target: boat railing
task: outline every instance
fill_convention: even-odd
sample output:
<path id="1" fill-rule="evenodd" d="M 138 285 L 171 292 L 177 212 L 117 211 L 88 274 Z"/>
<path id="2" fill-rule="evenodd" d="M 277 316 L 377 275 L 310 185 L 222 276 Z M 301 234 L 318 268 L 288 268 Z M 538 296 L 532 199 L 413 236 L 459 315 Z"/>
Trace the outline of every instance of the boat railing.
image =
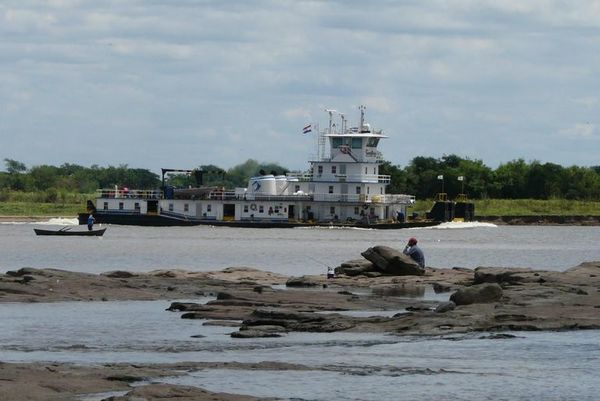
<path id="1" fill-rule="evenodd" d="M 391 182 L 391 175 L 359 174 L 333 174 L 329 175 L 325 173 L 315 176 L 313 173 L 304 173 L 288 173 L 287 176 L 291 178 L 295 178 L 301 181 L 318 181 L 320 180 L 327 181 L 331 179 L 335 179 L 341 182 L 377 183 L 388 184 Z"/>
<path id="2" fill-rule="evenodd" d="M 159 199 L 162 197 L 162 193 L 159 189 L 151 190 L 131 190 L 126 188 L 120 189 L 100 189 L 96 190 L 96 198 L 127 198 L 150 199 Z"/>
<path id="3" fill-rule="evenodd" d="M 322 193 L 318 194 L 313 194 L 313 199 L 316 201 L 331 202 L 341 202 L 369 204 L 369 203 L 376 204 L 380 203 L 385 204 L 410 204 L 414 203 L 414 196 L 406 195 L 378 195 L 356 194 L 327 194 Z"/>
<path id="4" fill-rule="evenodd" d="M 290 172 L 292 173 L 287 173 L 286 176 L 290 178 L 295 178 L 299 180 L 300 181 L 311 181 L 313 177 L 313 173 L 301 172 Z"/>
<path id="5" fill-rule="evenodd" d="M 244 195 L 243 198 L 244 200 L 257 201 L 296 201 L 300 200 L 309 201 L 313 200 L 313 195 L 305 194 L 281 195 L 269 195 L 250 193 Z"/>
<path id="6" fill-rule="evenodd" d="M 387 194 L 385 195 L 379 195 L 382 199 L 383 204 L 384 203 L 393 204 L 406 204 L 410 205 L 415 203 L 415 196 L 411 195 L 399 194 Z"/>

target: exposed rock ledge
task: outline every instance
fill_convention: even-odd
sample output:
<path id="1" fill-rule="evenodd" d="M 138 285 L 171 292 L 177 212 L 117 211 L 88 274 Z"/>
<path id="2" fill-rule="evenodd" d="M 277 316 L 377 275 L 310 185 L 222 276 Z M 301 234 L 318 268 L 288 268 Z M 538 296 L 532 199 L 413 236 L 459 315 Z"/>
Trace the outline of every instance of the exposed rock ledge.
<path id="1" fill-rule="evenodd" d="M 0 302 L 43 302 L 71 300 L 180 299 L 213 294 L 216 299 L 204 305 L 193 303 L 173 303 L 169 309 L 189 318 L 218 321 L 225 325 L 237 325 L 232 330 L 233 342 L 250 337 L 282 336 L 291 331 L 326 332 L 344 331 L 385 332 L 401 335 L 438 335 L 479 331 L 600 329 L 600 261 L 584 263 L 564 272 L 494 267 L 439 269 L 427 268 L 424 275 L 395 276 L 382 274 L 349 276 L 344 274 L 330 280 L 323 276 L 305 276 L 299 279 L 307 288 L 282 290 L 271 288 L 272 284 L 285 284 L 289 277 L 249 268 L 230 268 L 218 272 L 196 273 L 173 270 L 138 273 L 120 271 L 97 275 L 50 269 L 36 269 L 26 268 L 0 275 Z M 121 389 L 126 394 L 107 398 L 114 401 L 178 399 L 248 401 L 258 399 L 248 396 L 208 392 L 199 388 L 160 384 L 151 384 L 132 388 L 129 384 L 146 378 L 177 375 L 184 371 L 202 368 L 235 369 L 231 364 L 221 364 L 133 365 L 76 366 L 66 364 L 12 364 L 0 362 L 0 398 L 7 401 L 79 399 L 77 395 Z M 338 313 L 347 310 L 402 311 L 392 316 L 355 317 Z M 310 367 L 264 362 L 254 366 L 245 363 L 242 369 L 315 369 Z M 427 285 L 449 296 L 436 300 L 424 300 L 413 297 L 423 294 Z"/>
<path id="2" fill-rule="evenodd" d="M 301 281 L 313 287 L 289 290 L 273 289 L 270 284 L 283 284 L 289 277 L 247 268 L 231 268 L 220 272 L 196 273 L 177 271 L 138 273 L 115 272 L 99 275 L 52 270 L 23 269 L 0 275 L 0 301 L 31 301 L 146 299 L 180 299 L 212 294 L 217 298 L 207 304 L 175 304 L 169 309 L 182 312 L 182 318 L 217 320 L 242 321 L 238 337 L 282 335 L 289 331 L 374 331 L 416 335 L 433 335 L 476 331 L 600 329 L 600 262 L 589 262 L 562 272 L 492 267 L 440 269 L 428 268 L 423 276 L 340 276 L 329 280 L 324 276 L 304 276 Z M 401 311 L 394 316 L 355 317 L 336 312 L 353 310 Z M 447 298 L 438 300 L 422 300 L 413 296 L 424 292 L 426 285 L 447 293 Z"/>

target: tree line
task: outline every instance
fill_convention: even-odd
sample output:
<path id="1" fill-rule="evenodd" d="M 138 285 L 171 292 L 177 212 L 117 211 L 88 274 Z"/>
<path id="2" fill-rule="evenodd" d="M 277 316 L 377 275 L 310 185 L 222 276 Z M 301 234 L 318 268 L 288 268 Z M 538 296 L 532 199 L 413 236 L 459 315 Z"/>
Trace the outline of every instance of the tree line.
<path id="1" fill-rule="evenodd" d="M 426 157 L 414 157 L 407 167 L 394 166 L 384 161 L 379 173 L 391 175 L 390 193 L 402 193 L 413 194 L 419 199 L 432 198 L 437 192 L 446 192 L 451 199 L 463 192 L 473 199 L 549 199 L 554 198 L 580 200 L 600 200 L 600 166 L 588 167 L 573 166 L 567 167 L 552 163 L 544 163 L 537 161 L 527 162 L 521 158 L 500 165 L 495 169 L 488 167 L 480 160 L 475 160 L 454 155 L 447 155 L 440 158 Z M 463 177 L 462 182 L 458 177 Z"/>
<path id="2" fill-rule="evenodd" d="M 542 163 L 538 161 L 525 162 L 522 158 L 499 165 L 495 170 L 487 166 L 482 161 L 451 155 L 446 155 L 440 158 L 416 156 L 405 168 L 386 161 L 380 166 L 380 174 L 391 175 L 391 183 L 386 192 L 413 194 L 419 199 L 432 198 L 437 192 L 446 192 L 451 199 L 462 192 L 475 199 L 495 198 L 510 199 L 544 199 L 557 198 L 583 200 L 600 200 L 600 166 L 588 167 L 573 166 L 567 167 L 552 163 Z M 155 189 L 162 185 L 160 176 L 146 169 L 132 168 L 125 164 L 117 166 L 102 167 L 95 165 L 88 167 L 66 163 L 59 166 L 42 165 L 29 168 L 23 163 L 12 159 L 4 159 L 5 171 L 0 173 L 0 201 L 8 191 L 34 192 L 47 191 L 51 202 L 54 194 L 64 192 L 91 193 L 100 188 L 126 187 L 138 189 Z M 263 173 L 285 174 L 289 170 L 275 163 L 263 163 L 250 159 L 227 170 L 214 165 L 203 165 L 196 168 L 203 174 L 174 174 L 166 176 L 166 184 L 178 187 L 197 186 L 201 180 L 204 185 L 223 186 L 227 188 L 246 187 L 248 178 Z"/>

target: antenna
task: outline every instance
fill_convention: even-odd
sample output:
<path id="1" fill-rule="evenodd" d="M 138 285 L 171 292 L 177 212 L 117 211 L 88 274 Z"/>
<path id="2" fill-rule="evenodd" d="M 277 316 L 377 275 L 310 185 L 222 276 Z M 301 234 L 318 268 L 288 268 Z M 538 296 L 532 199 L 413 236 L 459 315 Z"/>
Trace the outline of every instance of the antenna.
<path id="1" fill-rule="evenodd" d="M 345 114 L 340 112 L 339 114 L 341 118 L 342 122 L 341 128 L 341 132 L 342 134 L 346 133 L 347 119 L 346 121 Z"/>
<path id="2" fill-rule="evenodd" d="M 325 110 L 329 115 L 329 125 L 328 134 L 332 134 L 333 120 L 332 122 L 333 114 L 336 113 L 337 113 L 337 111 L 333 109 L 325 109 Z"/>
<path id="3" fill-rule="evenodd" d="M 366 106 L 362 105 L 358 107 L 361 113 L 360 124 L 360 130 L 362 131 L 364 124 L 364 115 L 366 108 Z"/>

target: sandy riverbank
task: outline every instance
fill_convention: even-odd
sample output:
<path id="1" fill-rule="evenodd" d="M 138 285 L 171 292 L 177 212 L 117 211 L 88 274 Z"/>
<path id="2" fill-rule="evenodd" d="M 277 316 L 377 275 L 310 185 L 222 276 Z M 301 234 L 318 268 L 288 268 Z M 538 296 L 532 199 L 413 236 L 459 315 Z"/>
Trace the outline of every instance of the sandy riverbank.
<path id="1" fill-rule="evenodd" d="M 45 222 L 51 219 L 62 218 L 72 219 L 76 219 L 78 216 L 0 216 L 0 223 L 9 223 L 14 222 L 18 223 L 39 222 Z"/>

